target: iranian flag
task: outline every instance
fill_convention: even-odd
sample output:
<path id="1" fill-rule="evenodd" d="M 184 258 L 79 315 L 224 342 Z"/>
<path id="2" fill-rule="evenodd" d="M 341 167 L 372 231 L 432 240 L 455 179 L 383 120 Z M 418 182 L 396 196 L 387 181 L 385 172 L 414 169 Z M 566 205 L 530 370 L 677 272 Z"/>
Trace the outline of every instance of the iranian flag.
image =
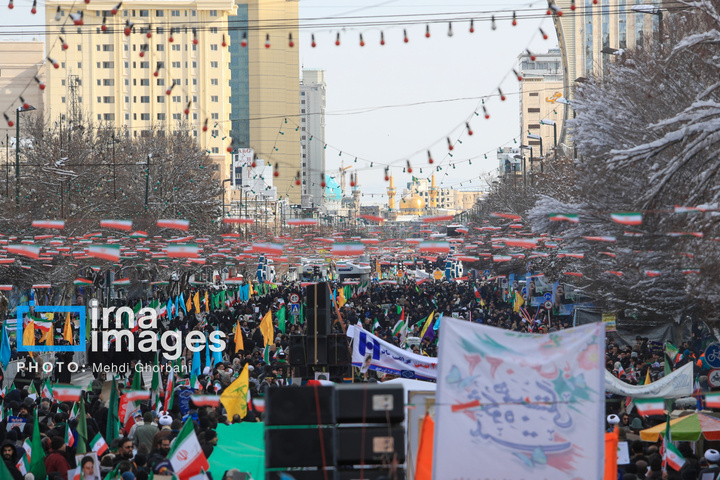
<path id="1" fill-rule="evenodd" d="M 664 440 L 664 447 L 665 461 L 667 465 L 668 465 L 677 471 L 679 471 L 685 463 L 685 459 L 679 451 L 677 447 L 669 441 Z"/>
<path id="2" fill-rule="evenodd" d="M 130 284 L 131 283 L 129 278 L 123 278 L 121 279 L 117 279 L 112 282 L 112 285 L 115 286 L 129 286 Z"/>
<path id="3" fill-rule="evenodd" d="M 109 219 L 107 220 L 101 220 L 100 225 L 103 228 L 113 229 L 117 230 L 126 231 L 131 231 L 133 223 L 131 220 L 115 220 Z"/>
<path id="4" fill-rule="evenodd" d="M 378 245 L 379 243 L 379 239 L 367 238 L 363 238 L 359 240 L 361 241 L 360 242 L 367 245 Z"/>
<path id="5" fill-rule="evenodd" d="M 705 406 L 711 408 L 720 408 L 720 392 L 716 393 L 707 393 L 705 396 Z"/>
<path id="6" fill-rule="evenodd" d="M 165 248 L 165 253 L 168 257 L 175 258 L 195 258 L 199 256 L 199 248 L 197 244 L 183 244 L 179 245 L 170 245 Z"/>
<path id="7" fill-rule="evenodd" d="M 657 277 L 661 275 L 662 274 L 661 271 L 655 270 L 646 270 L 645 273 L 646 276 L 651 277 Z"/>
<path id="8" fill-rule="evenodd" d="M 362 218 L 369 221 L 381 223 L 385 221 L 386 221 L 386 219 L 382 217 L 373 215 L 360 215 L 360 218 Z"/>
<path id="9" fill-rule="evenodd" d="M 90 280 L 89 280 L 81 278 L 76 278 L 73 283 L 76 286 L 90 286 L 94 283 Z"/>
<path id="10" fill-rule="evenodd" d="M 40 256 L 40 247 L 31 245 L 23 244 L 12 244 L 6 246 L 7 253 L 15 254 L 23 256 L 34 259 L 38 259 Z"/>
<path id="11" fill-rule="evenodd" d="M 164 228 L 175 229 L 185 231 L 189 230 L 189 220 L 179 219 L 161 219 L 157 221 L 157 226 L 160 228 Z"/>
<path id="12" fill-rule="evenodd" d="M 585 236 L 581 237 L 589 241 L 607 242 L 612 243 L 616 242 L 616 237 L 610 236 Z"/>
<path id="13" fill-rule="evenodd" d="M 502 262 L 511 261 L 512 259 L 512 257 L 504 255 L 494 255 L 493 257 L 493 261 L 496 262 Z"/>
<path id="14" fill-rule="evenodd" d="M 89 445 L 92 451 L 96 453 L 100 457 L 108 450 L 108 446 L 103 437 L 100 433 L 97 433 L 95 437 L 91 441 Z"/>
<path id="15" fill-rule="evenodd" d="M 56 384 L 53 389 L 53 395 L 55 399 L 59 402 L 76 402 L 80 400 L 83 389 L 83 387 L 74 385 L 66 384 Z"/>
<path id="16" fill-rule="evenodd" d="M 12 291 L 13 289 L 13 285 L 0 285 L 0 291 Z"/>
<path id="17" fill-rule="evenodd" d="M 53 390 L 50 386 L 47 380 L 45 380 L 42 387 L 41 394 L 41 398 L 45 399 L 49 399 L 52 400 L 53 398 Z"/>
<path id="18" fill-rule="evenodd" d="M 68 447 L 72 447 L 76 444 L 75 439 L 73 434 L 71 430 L 70 429 L 69 424 L 66 423 L 65 441 Z"/>
<path id="19" fill-rule="evenodd" d="M 119 262 L 120 258 L 120 245 L 114 244 L 101 244 L 99 245 L 92 245 L 87 248 L 86 254 L 91 257 L 103 259 L 116 262 Z"/>
<path id="20" fill-rule="evenodd" d="M 527 248 L 532 249 L 537 247 L 537 240 L 533 239 L 511 239 L 509 238 L 504 241 L 506 247 L 516 247 Z"/>
<path id="21" fill-rule="evenodd" d="M 664 400 L 661 398 L 637 398 L 633 400 L 637 409 L 638 413 L 642 416 L 657 415 L 662 415 L 665 413 L 665 409 Z"/>
<path id="22" fill-rule="evenodd" d="M 424 241 L 419 244 L 419 252 L 427 252 L 448 253 L 450 250 L 450 246 L 449 242 L 437 241 Z"/>
<path id="23" fill-rule="evenodd" d="M 141 231 L 136 231 L 130 234 L 130 238 L 139 239 L 144 239 L 148 238 L 148 236 L 147 232 Z"/>
<path id="24" fill-rule="evenodd" d="M 315 225 L 319 224 L 317 219 L 303 218 L 299 218 L 301 219 L 289 219 L 287 220 L 287 224 L 293 226 L 304 226 Z"/>
<path id="25" fill-rule="evenodd" d="M 269 243 L 258 243 L 253 245 L 253 253 L 261 253 L 275 255 L 282 255 L 283 251 L 283 245 L 279 244 Z"/>
<path id="26" fill-rule="evenodd" d="M 220 395 L 192 395 L 191 399 L 196 406 L 201 407 L 216 407 L 220 406 Z"/>
<path id="27" fill-rule="evenodd" d="M 127 402 L 145 401 L 151 399 L 151 392 L 148 390 L 131 390 L 123 395 L 125 397 Z"/>
<path id="28" fill-rule="evenodd" d="M 438 222 L 452 221 L 455 217 L 452 215 L 438 215 L 434 216 L 424 216 L 420 218 L 423 223 Z"/>
<path id="29" fill-rule="evenodd" d="M 357 255 L 361 255 L 364 253 L 365 247 L 362 243 L 337 243 L 332 245 L 331 252 L 333 255 L 350 256 Z"/>
<path id="30" fill-rule="evenodd" d="M 173 468 L 174 473 L 178 476 L 179 480 L 187 480 L 191 477 L 209 469 L 209 464 L 203 452 L 194 430 L 192 420 L 188 420 L 174 442 L 170 451 L 167 456 Z"/>
<path id="31" fill-rule="evenodd" d="M 56 229 L 60 230 L 64 228 L 65 224 L 65 220 L 34 220 L 31 224 L 33 228 Z"/>
<path id="32" fill-rule="evenodd" d="M 172 401 L 174 386 L 174 369 L 170 369 L 168 376 L 167 384 L 165 389 L 164 410 L 165 412 L 169 412 L 172 405 Z"/>
<path id="33" fill-rule="evenodd" d="M 573 223 L 579 223 L 579 214 L 568 214 L 556 213 L 552 213 L 548 216 L 550 221 L 567 221 Z"/>
<path id="34" fill-rule="evenodd" d="M 495 212 L 491 212 L 490 216 L 498 218 L 502 218 L 509 219 L 514 221 L 518 221 L 522 218 L 520 216 L 512 214 L 501 213 Z"/>
<path id="35" fill-rule="evenodd" d="M 250 218 L 232 217 L 226 217 L 223 219 L 223 223 L 228 224 L 251 224 L 255 223 L 255 220 Z"/>
<path id="36" fill-rule="evenodd" d="M 612 213 L 611 218 L 614 222 L 625 225 L 641 225 L 643 217 L 641 212 L 632 212 L 630 213 Z"/>

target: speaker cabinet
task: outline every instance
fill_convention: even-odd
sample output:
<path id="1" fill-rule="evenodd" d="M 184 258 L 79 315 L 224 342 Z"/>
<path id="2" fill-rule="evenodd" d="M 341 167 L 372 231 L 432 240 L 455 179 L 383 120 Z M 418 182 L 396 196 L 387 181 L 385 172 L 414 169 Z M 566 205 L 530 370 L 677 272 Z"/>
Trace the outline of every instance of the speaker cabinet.
<path id="1" fill-rule="evenodd" d="M 351 362 L 351 358 L 348 343 L 347 336 L 342 334 L 328 335 L 328 364 L 332 366 L 337 365 L 349 365 Z"/>
<path id="2" fill-rule="evenodd" d="M 266 395 L 266 403 L 265 422 L 266 426 L 317 425 L 336 424 L 335 395 L 334 387 L 327 387 L 294 387 L 268 388 Z M 317 413 L 319 409 L 320 415 L 319 420 Z"/>
<path id="3" fill-rule="evenodd" d="M 390 463 L 395 457 L 398 463 L 405 463 L 404 426 L 384 427 L 374 427 L 358 426 L 358 427 L 337 428 L 337 436 L 338 444 L 337 459 L 338 465 L 373 464 L 381 464 Z"/>
<path id="4" fill-rule="evenodd" d="M 266 468 L 316 467 L 331 466 L 335 464 L 335 447 L 336 435 L 334 427 L 320 429 L 316 428 L 272 429 L 266 430 Z M 322 452 L 320 440 L 322 435 L 324 450 L 324 459 Z M 311 478 L 322 478 L 323 472 L 314 472 L 322 476 Z M 297 390 L 288 387 L 287 390 Z M 275 390 L 283 390 L 282 387 Z"/>
<path id="5" fill-rule="evenodd" d="M 337 472 L 333 469 L 317 469 L 313 470 L 294 470 L 272 471 L 268 471 L 266 474 L 266 480 L 285 480 L 289 478 L 296 480 L 337 480 Z"/>
<path id="6" fill-rule="evenodd" d="M 376 384 L 361 383 L 363 384 L 352 384 L 336 385 L 337 411 L 337 417 L 338 423 L 380 423 L 384 424 L 401 422 L 405 419 L 404 400 L 404 390 L 402 385 Z"/>
<path id="7" fill-rule="evenodd" d="M 388 468 L 372 468 L 339 470 L 337 480 L 392 480 L 396 479 L 401 480 L 406 478 L 406 473 L 404 468 L 398 467 L 393 471 Z"/>
<path id="8" fill-rule="evenodd" d="M 290 335 L 289 356 L 289 364 L 292 366 L 303 366 L 307 364 L 305 356 L 305 335 Z"/>

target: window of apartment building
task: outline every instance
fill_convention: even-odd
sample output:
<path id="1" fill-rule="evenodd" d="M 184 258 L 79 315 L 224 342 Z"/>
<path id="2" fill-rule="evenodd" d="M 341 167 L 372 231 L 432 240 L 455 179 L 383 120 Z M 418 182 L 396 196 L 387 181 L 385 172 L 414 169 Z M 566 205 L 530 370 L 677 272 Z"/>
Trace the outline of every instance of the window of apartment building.
<path id="1" fill-rule="evenodd" d="M 133 103 L 137 103 L 137 97 L 135 96 L 133 96 Z"/>
<path id="2" fill-rule="evenodd" d="M 164 27 L 156 27 L 156 32 L 159 36 L 160 35 L 164 34 Z"/>
<path id="3" fill-rule="evenodd" d="M 172 99 L 173 103 L 180 103 L 181 101 L 181 96 L 173 96 Z"/>
<path id="4" fill-rule="evenodd" d="M 67 80 L 63 79 L 61 81 L 61 86 L 65 86 L 66 85 L 66 81 Z"/>
<path id="5" fill-rule="evenodd" d="M 219 118 L 219 113 L 212 113 L 211 115 L 211 119 L 216 120 L 220 119 Z"/>
<path id="6" fill-rule="evenodd" d="M 157 79 L 157 85 L 160 86 L 164 86 L 165 82 L 164 79 L 159 79 L 161 78 Z"/>
<path id="7" fill-rule="evenodd" d="M 211 85 L 215 85 L 215 86 L 219 85 L 219 83 L 218 79 L 211 79 Z"/>
<path id="8" fill-rule="evenodd" d="M 102 47 L 102 51 L 107 52 L 113 52 L 114 50 L 114 44 L 103 44 Z"/>
<path id="9" fill-rule="evenodd" d="M 211 61 L 211 68 L 218 68 L 218 62 L 216 61 Z"/>
<path id="10" fill-rule="evenodd" d="M 137 120 L 137 113 L 133 113 L 133 120 Z M 136 134 L 138 132 L 135 132 L 135 136 Z"/>
<path id="11" fill-rule="evenodd" d="M 177 61 L 172 61 L 171 64 L 172 68 L 181 68 L 181 62 Z"/>
<path id="12" fill-rule="evenodd" d="M 63 68 L 64 70 L 65 66 L 65 62 L 61 62 L 61 68 Z"/>
<path id="13" fill-rule="evenodd" d="M 537 97 L 539 96 L 539 92 L 532 92 L 528 94 L 530 95 L 528 96 L 533 97 Z"/>
<path id="14" fill-rule="evenodd" d="M 108 121 L 113 121 L 115 120 L 115 116 L 114 113 L 107 113 L 103 114 L 103 120 Z"/>
<path id="15" fill-rule="evenodd" d="M 129 96 L 126 96 L 124 97 L 125 103 L 130 103 L 130 98 Z"/>
<path id="16" fill-rule="evenodd" d="M 193 103 L 197 104 L 198 103 L 198 99 L 197 96 L 193 96 L 192 99 Z"/>
<path id="17" fill-rule="evenodd" d="M 140 68 L 150 68 L 149 62 L 147 61 L 142 61 L 144 62 L 140 62 Z"/>
<path id="18" fill-rule="evenodd" d="M 129 113 L 126 113 L 125 116 L 125 121 L 129 121 L 130 120 L 130 116 Z"/>
<path id="19" fill-rule="evenodd" d="M 123 16 L 127 17 L 129 15 L 128 10 L 124 10 L 123 12 Z"/>
<path id="20" fill-rule="evenodd" d="M 78 103 L 82 103 L 82 98 L 80 95 L 78 98 Z"/>
<path id="21" fill-rule="evenodd" d="M 77 45 L 77 50 L 80 51 L 82 51 L 82 47 L 81 49 L 82 45 L 80 44 Z"/>
<path id="22" fill-rule="evenodd" d="M 150 80 L 148 79 L 140 79 L 140 85 L 143 86 L 149 86 L 150 84 Z"/>
<path id="23" fill-rule="evenodd" d="M 97 118 L 99 122 L 100 121 L 102 120 L 102 116 L 101 114 L 97 114 Z"/>
<path id="24" fill-rule="evenodd" d="M 538 113 L 540 112 L 540 108 L 528 108 L 528 113 Z"/>
<path id="25" fill-rule="evenodd" d="M 176 85 L 180 86 L 181 84 L 181 79 L 174 79 L 173 81 L 175 84 Z"/>
<path id="26" fill-rule="evenodd" d="M 301 140 L 305 140 L 306 138 L 307 137 L 303 135 L 302 137 L 301 135 Z"/>
<path id="27" fill-rule="evenodd" d="M 306 131 L 306 128 L 304 127 L 302 127 L 302 131 Z"/>
<path id="28" fill-rule="evenodd" d="M 212 151 L 213 154 L 218 154 L 219 152 L 219 147 L 212 147 L 211 151 Z"/>
<path id="29" fill-rule="evenodd" d="M 103 99 L 103 103 L 108 104 L 116 103 L 114 101 L 114 96 L 104 96 Z"/>
<path id="30" fill-rule="evenodd" d="M 194 44 L 192 46 L 192 51 L 197 51 L 197 46 L 198 45 Z"/>
<path id="31" fill-rule="evenodd" d="M 529 124 L 528 127 L 528 129 L 539 129 L 540 127 L 540 125 L 538 124 Z"/>
<path id="32" fill-rule="evenodd" d="M 136 67 L 136 62 L 133 62 L 133 69 L 137 68 Z M 125 68 L 128 68 L 128 62 L 125 62 Z"/>
<path id="33" fill-rule="evenodd" d="M 193 69 L 197 68 L 197 63 L 198 62 L 194 61 L 192 63 L 192 68 L 195 68 Z"/>
<path id="34" fill-rule="evenodd" d="M 160 95 L 156 97 L 157 103 L 165 103 L 165 97 L 164 95 Z"/>
<path id="35" fill-rule="evenodd" d="M 197 79 L 195 78 L 193 78 L 192 83 L 195 87 L 197 84 Z"/>
<path id="36" fill-rule="evenodd" d="M 165 113 L 158 113 L 157 116 L 157 120 L 164 121 L 166 118 Z"/>
<path id="37" fill-rule="evenodd" d="M 61 103 L 65 103 L 66 100 L 65 97 L 61 97 Z"/>
<path id="38" fill-rule="evenodd" d="M 304 105 L 306 103 L 304 99 L 302 101 L 301 99 L 301 104 Z"/>
<path id="39" fill-rule="evenodd" d="M 164 11 L 162 10 L 156 10 L 156 17 L 163 17 L 164 15 Z"/>
<path id="40" fill-rule="evenodd" d="M 218 28 L 216 27 L 210 27 L 210 33 L 211 33 L 215 34 L 218 33 Z"/>
<path id="41" fill-rule="evenodd" d="M 172 10 L 171 12 L 171 16 L 175 17 L 179 17 L 180 15 L 180 11 L 178 10 Z"/>
<path id="42" fill-rule="evenodd" d="M 173 120 L 181 120 L 181 114 L 179 113 L 174 113 L 173 116 Z"/>
<path id="43" fill-rule="evenodd" d="M 150 120 L 150 114 L 148 113 L 141 113 L 141 120 Z"/>
<path id="44" fill-rule="evenodd" d="M 140 102 L 143 103 L 150 103 L 150 97 L 148 96 L 141 96 L 141 98 Z"/>
<path id="45" fill-rule="evenodd" d="M 159 51 L 164 51 L 164 44 L 159 44 L 156 46 L 156 50 Z"/>
<path id="46" fill-rule="evenodd" d="M 180 51 L 181 49 L 179 44 L 173 44 L 172 47 L 172 51 Z"/>
<path id="47" fill-rule="evenodd" d="M 301 122 L 306 122 L 306 118 L 304 117 L 302 117 L 301 120 Z"/>
<path id="48" fill-rule="evenodd" d="M 198 115 L 197 113 L 193 113 L 193 120 L 197 120 L 198 119 Z M 197 131 L 195 131 L 195 135 L 197 138 Z"/>
<path id="49" fill-rule="evenodd" d="M 97 103 L 101 103 L 102 101 L 102 97 L 98 96 L 97 99 Z"/>
<path id="50" fill-rule="evenodd" d="M 125 79 L 124 81 L 124 85 L 127 86 L 129 86 L 129 79 Z"/>
<path id="51" fill-rule="evenodd" d="M 127 52 L 128 50 L 129 52 L 129 47 L 126 43 L 123 47 L 124 47 L 123 50 Z"/>
<path id="52" fill-rule="evenodd" d="M 219 133 L 219 131 L 214 129 L 212 130 L 211 131 L 211 135 L 214 137 L 218 137 Z"/>
<path id="53" fill-rule="evenodd" d="M 301 113 L 306 113 L 306 110 L 305 109 L 301 109 Z"/>
<path id="54" fill-rule="evenodd" d="M 211 51 L 217 51 L 218 49 L 218 45 L 216 44 L 211 44 L 210 47 Z"/>
<path id="55" fill-rule="evenodd" d="M 217 17 L 218 15 L 218 11 L 216 10 L 210 10 L 209 13 L 210 16 L 213 17 Z"/>

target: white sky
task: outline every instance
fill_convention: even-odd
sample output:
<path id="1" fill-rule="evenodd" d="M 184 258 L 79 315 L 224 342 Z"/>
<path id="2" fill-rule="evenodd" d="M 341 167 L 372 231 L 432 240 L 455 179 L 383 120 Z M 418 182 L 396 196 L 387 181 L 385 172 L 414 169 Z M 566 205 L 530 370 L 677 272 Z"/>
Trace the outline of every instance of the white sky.
<path id="1" fill-rule="evenodd" d="M 441 166 L 443 171 L 435 172 L 439 186 L 476 189 L 486 185 L 478 177 L 496 168 L 495 149 L 513 144 L 513 137 L 520 141 L 518 83 L 510 69 L 517 68 L 517 56 L 526 49 L 541 53 L 558 46 L 551 19 L 543 15 L 536 19 L 520 18 L 515 28 L 508 20 L 499 20 L 495 31 L 491 30 L 489 22 L 479 20 L 495 10 L 500 16 L 515 9 L 534 9 L 538 14 L 545 11 L 547 3 L 490 0 L 367 0 L 300 0 L 300 19 L 321 18 L 333 27 L 303 28 L 309 22 L 302 22 L 299 42 L 301 67 L 326 70 L 327 94 L 326 123 L 327 173 L 334 176 L 342 160 L 358 169 L 364 204 L 384 203 L 384 164 L 391 164 L 396 186 L 400 191 L 410 179 L 410 174 L 401 172 L 409 159 L 415 176 L 428 178 L 432 170 L 427 160 L 427 149 L 431 150 L 435 162 L 433 167 Z M 15 9 L 5 11 L 0 22 L 0 32 L 18 33 L 18 29 L 7 30 L 8 25 L 40 25 L 44 23 L 43 2 L 39 2 L 37 15 L 30 15 L 31 0 L 15 0 Z M 469 33 L 469 22 L 453 23 L 453 36 L 449 38 L 447 19 L 477 17 L 474 34 Z M 339 29 L 344 17 L 362 17 L 372 25 Z M 442 23 L 431 23 L 431 38 L 425 38 L 425 23 L 387 25 L 389 21 L 421 22 L 426 19 L 431 22 L 441 19 Z M 479 107 L 481 96 L 494 95 L 485 102 L 491 119 L 485 120 Z M 461 140 L 448 157 L 447 136 L 453 141 Z M 469 138 L 463 126 L 469 120 L 474 135 Z M 499 85 L 508 99 L 502 103 L 498 97 Z M 381 29 L 385 35 L 386 46 L 378 45 Z M 315 35 L 317 48 L 310 48 L 310 33 Z M 550 36 L 549 41 L 541 38 L 539 27 Z M 338 31 L 341 35 L 341 46 L 334 46 Z M 403 43 L 403 29 L 407 30 L 409 42 Z M 359 47 L 359 33 L 367 45 Z"/>

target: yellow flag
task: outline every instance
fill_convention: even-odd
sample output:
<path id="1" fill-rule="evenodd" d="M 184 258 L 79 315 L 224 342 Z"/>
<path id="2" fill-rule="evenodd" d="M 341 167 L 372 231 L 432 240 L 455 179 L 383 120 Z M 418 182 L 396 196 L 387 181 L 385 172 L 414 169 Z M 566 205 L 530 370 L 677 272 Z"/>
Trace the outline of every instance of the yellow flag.
<path id="1" fill-rule="evenodd" d="M 239 320 L 236 325 L 235 336 L 234 340 L 235 342 L 235 353 L 237 353 L 241 350 L 244 350 L 244 346 L 242 334 L 242 331 Z"/>
<path id="2" fill-rule="evenodd" d="M 338 290 L 337 301 L 337 306 L 338 308 L 342 308 L 347 302 L 344 294 L 344 290 L 345 289 L 341 288 Z"/>
<path id="3" fill-rule="evenodd" d="M 272 322 L 272 310 L 269 310 L 262 320 L 259 327 L 262 334 L 264 338 L 264 345 L 266 346 L 273 343 L 274 339 L 274 330 Z"/>
<path id="4" fill-rule="evenodd" d="M 227 418 L 231 421 L 236 413 L 242 420 L 247 414 L 247 409 L 248 405 L 247 401 L 249 382 L 249 377 L 247 364 L 238 377 L 220 396 L 220 400 L 227 411 Z"/>
<path id="5" fill-rule="evenodd" d="M 206 312 L 210 310 L 208 293 L 207 291 L 205 292 L 204 303 Z"/>
<path id="6" fill-rule="evenodd" d="M 23 342 L 24 346 L 35 346 L 35 332 L 34 321 L 30 321 L 27 326 L 25 326 L 23 334 Z"/>
<path id="7" fill-rule="evenodd" d="M 199 292 L 196 292 L 194 296 L 193 302 L 195 306 L 195 313 L 198 314 L 200 313 L 199 294 Z"/>
<path id="8" fill-rule="evenodd" d="M 73 341 L 72 328 L 70 317 L 70 312 L 68 312 L 66 316 L 63 332 L 63 336 L 65 340 L 69 342 L 70 345 L 73 345 Z"/>
<path id="9" fill-rule="evenodd" d="M 520 309 L 524 303 L 524 299 L 522 297 L 519 292 L 515 291 L 515 300 L 513 308 L 514 313 L 515 312 L 519 312 Z"/>
<path id="10" fill-rule="evenodd" d="M 188 313 L 190 312 L 192 308 L 192 304 L 190 296 L 189 295 L 185 305 L 186 310 Z M 198 313 L 200 312 L 195 312 Z"/>
<path id="11" fill-rule="evenodd" d="M 650 375 L 650 368 L 648 368 L 646 373 L 646 377 L 644 382 L 643 385 L 648 385 L 653 382 L 652 381 Z"/>
<path id="12" fill-rule="evenodd" d="M 421 332 L 420 338 L 422 339 L 430 325 L 431 325 L 433 317 L 435 312 L 433 311 L 428 317 L 423 328 Z"/>
<path id="13" fill-rule="evenodd" d="M 252 281 L 250 279 L 249 284 L 249 297 L 251 297 L 255 294 L 255 290 L 254 290 Z"/>

